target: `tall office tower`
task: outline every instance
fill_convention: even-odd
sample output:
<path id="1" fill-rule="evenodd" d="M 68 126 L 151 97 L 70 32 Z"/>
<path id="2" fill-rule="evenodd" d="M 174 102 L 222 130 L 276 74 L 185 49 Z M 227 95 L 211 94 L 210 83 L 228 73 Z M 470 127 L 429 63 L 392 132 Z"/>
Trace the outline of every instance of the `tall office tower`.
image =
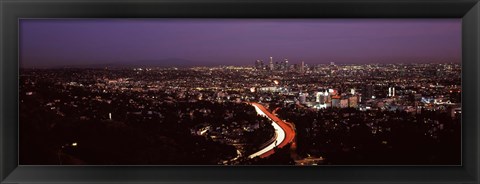
<path id="1" fill-rule="evenodd" d="M 260 65 L 262 65 L 260 60 L 256 60 L 255 64 L 255 68 L 258 70 L 262 69 L 262 66 Z"/>
<path id="2" fill-rule="evenodd" d="M 260 67 L 263 71 L 265 68 L 264 61 L 262 60 L 260 60 Z"/>
<path id="3" fill-rule="evenodd" d="M 271 55 L 269 65 L 269 69 L 272 71 L 274 68 L 273 62 L 273 58 Z"/>
<path id="4" fill-rule="evenodd" d="M 395 96 L 395 87 L 392 87 L 392 96 Z"/>
<path id="5" fill-rule="evenodd" d="M 275 70 L 280 70 L 281 68 L 281 66 L 279 62 L 277 61 L 276 60 L 274 67 Z"/>
<path id="6" fill-rule="evenodd" d="M 330 65 L 335 65 L 335 63 L 334 62 L 330 62 Z"/>
<path id="7" fill-rule="evenodd" d="M 288 63 L 288 59 L 285 59 L 284 62 L 284 67 L 283 65 L 284 70 L 288 71 L 289 67 Z"/>
<path id="8" fill-rule="evenodd" d="M 304 73 L 305 69 L 305 65 L 304 61 L 302 61 L 300 67 L 300 73 Z"/>
<path id="9" fill-rule="evenodd" d="M 355 89 L 353 87 L 350 92 L 352 94 L 350 95 L 355 95 Z"/>

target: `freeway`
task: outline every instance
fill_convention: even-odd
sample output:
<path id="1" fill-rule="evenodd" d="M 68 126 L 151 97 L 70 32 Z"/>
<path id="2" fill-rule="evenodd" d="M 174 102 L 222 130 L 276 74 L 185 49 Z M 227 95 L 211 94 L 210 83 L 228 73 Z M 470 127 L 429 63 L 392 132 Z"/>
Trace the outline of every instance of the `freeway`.
<path id="1" fill-rule="evenodd" d="M 281 148 L 293 141 L 295 136 L 295 132 L 293 128 L 288 124 L 273 114 L 269 112 L 268 111 L 264 106 L 258 103 L 249 103 L 253 106 L 254 106 L 258 114 L 267 118 L 272 121 L 272 126 L 274 127 L 275 131 L 275 136 L 276 136 L 275 140 L 263 148 L 256 152 L 250 155 L 249 158 L 253 158 L 258 156 L 262 158 L 268 157 L 269 156 L 274 153 L 274 148 L 277 147 Z"/>

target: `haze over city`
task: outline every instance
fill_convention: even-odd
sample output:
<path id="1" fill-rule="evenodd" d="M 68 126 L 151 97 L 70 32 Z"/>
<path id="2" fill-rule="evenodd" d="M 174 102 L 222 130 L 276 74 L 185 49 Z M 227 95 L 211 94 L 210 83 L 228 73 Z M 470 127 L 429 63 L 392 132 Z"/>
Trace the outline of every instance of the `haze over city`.
<path id="1" fill-rule="evenodd" d="M 461 35 L 460 19 L 237 19 L 26 19 L 20 21 L 19 124 L 19 164 L 28 165 L 300 165 L 304 166 L 325 165 L 461 165 L 462 94 Z"/>
<path id="2" fill-rule="evenodd" d="M 271 56 L 276 60 L 281 61 L 286 58 L 292 63 L 325 64 L 332 62 L 349 64 L 370 63 L 422 63 L 461 62 L 461 19 L 285 19 L 41 19 L 21 19 L 20 24 L 20 65 L 25 68 L 38 67 L 90 67 L 142 65 L 155 66 L 186 66 L 251 65 L 256 59 L 266 60 Z"/>

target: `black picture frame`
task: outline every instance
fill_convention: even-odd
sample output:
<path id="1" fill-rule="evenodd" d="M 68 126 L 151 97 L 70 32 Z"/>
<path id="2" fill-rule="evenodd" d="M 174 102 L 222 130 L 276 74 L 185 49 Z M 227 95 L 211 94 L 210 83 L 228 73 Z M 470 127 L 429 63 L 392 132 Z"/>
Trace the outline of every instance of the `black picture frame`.
<path id="1" fill-rule="evenodd" d="M 111 0 L 0 0 L 0 29 L 1 37 L 0 54 L 1 58 L 0 67 L 0 183 L 464 183 L 479 183 L 480 172 L 479 145 L 480 65 L 480 4 L 478 0 L 285 0 L 245 0 L 241 1 L 225 0 L 139 0 Z M 18 19 L 23 18 L 166 18 L 164 17 L 197 18 L 462 18 L 462 100 L 462 166 L 337 166 L 303 167 L 273 166 L 101 166 L 18 166 L 18 133 Z"/>

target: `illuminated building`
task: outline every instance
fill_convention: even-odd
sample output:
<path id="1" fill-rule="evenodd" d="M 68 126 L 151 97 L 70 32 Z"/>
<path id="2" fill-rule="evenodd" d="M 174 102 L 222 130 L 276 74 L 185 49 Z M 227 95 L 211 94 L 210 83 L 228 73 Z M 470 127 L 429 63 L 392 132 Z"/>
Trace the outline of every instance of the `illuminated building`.
<path id="1" fill-rule="evenodd" d="M 314 95 L 316 95 L 316 102 L 319 103 L 320 101 L 321 95 L 324 93 L 322 92 L 318 92 Z"/>
<path id="2" fill-rule="evenodd" d="M 257 88 L 257 91 L 260 92 L 279 92 L 280 89 L 274 86 L 272 87 L 265 87 Z"/>
<path id="3" fill-rule="evenodd" d="M 255 68 L 258 70 L 264 69 L 263 68 L 263 61 L 259 60 L 256 60 L 255 64 Z"/>
<path id="4" fill-rule="evenodd" d="M 340 108 L 345 108 L 349 107 L 349 99 L 347 98 L 343 99 L 341 99 L 340 102 Z"/>
<path id="5" fill-rule="evenodd" d="M 388 90 L 388 95 L 386 96 L 390 97 L 394 97 L 395 95 L 395 88 L 393 87 L 389 87 Z"/>
<path id="6" fill-rule="evenodd" d="M 304 73 L 305 69 L 305 65 L 304 61 L 302 61 L 300 67 L 300 73 Z"/>
<path id="7" fill-rule="evenodd" d="M 348 106 L 352 108 L 357 108 L 358 106 L 358 97 L 356 96 L 351 96 L 348 98 L 349 104 Z"/>
<path id="8" fill-rule="evenodd" d="M 306 102 L 306 98 L 307 94 L 305 93 L 299 93 L 299 100 L 301 104 L 305 104 Z"/>
<path id="9" fill-rule="evenodd" d="M 274 69 L 273 58 L 271 55 L 269 65 L 269 70 L 273 71 Z"/>
<path id="10" fill-rule="evenodd" d="M 328 92 L 326 91 L 324 92 L 317 92 L 316 95 L 316 102 L 321 104 L 325 104 L 329 102 L 328 98 L 329 96 Z"/>
<path id="11" fill-rule="evenodd" d="M 332 105 L 331 106 L 335 108 L 340 108 L 340 96 L 332 96 L 331 103 Z"/>

